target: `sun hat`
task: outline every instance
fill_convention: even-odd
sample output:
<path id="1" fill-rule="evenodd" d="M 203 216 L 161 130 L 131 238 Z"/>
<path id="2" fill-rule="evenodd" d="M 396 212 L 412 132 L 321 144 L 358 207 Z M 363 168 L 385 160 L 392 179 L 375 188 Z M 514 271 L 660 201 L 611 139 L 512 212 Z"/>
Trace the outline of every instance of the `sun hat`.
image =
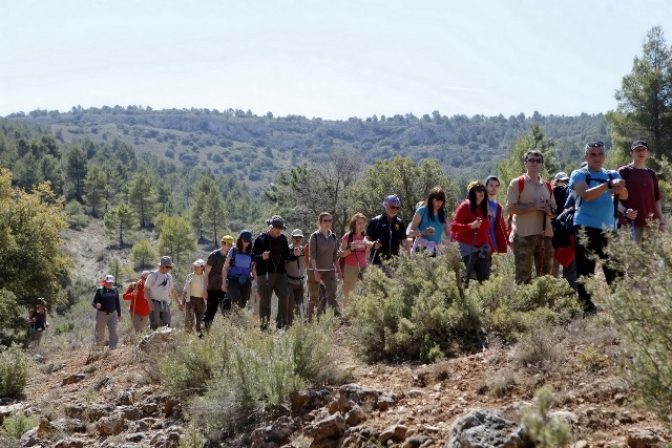
<path id="1" fill-rule="evenodd" d="M 565 182 L 569 180 L 569 176 L 564 172 L 558 172 L 555 176 L 555 180 L 558 181 L 565 181 Z"/>
<path id="2" fill-rule="evenodd" d="M 163 256 L 160 261 L 159 266 L 164 267 L 162 266 L 168 267 L 172 267 L 173 265 L 171 257 L 167 256 Z"/>
<path id="3" fill-rule="evenodd" d="M 295 229 L 291 232 L 291 236 L 294 237 L 303 237 L 304 235 L 301 229 Z"/>

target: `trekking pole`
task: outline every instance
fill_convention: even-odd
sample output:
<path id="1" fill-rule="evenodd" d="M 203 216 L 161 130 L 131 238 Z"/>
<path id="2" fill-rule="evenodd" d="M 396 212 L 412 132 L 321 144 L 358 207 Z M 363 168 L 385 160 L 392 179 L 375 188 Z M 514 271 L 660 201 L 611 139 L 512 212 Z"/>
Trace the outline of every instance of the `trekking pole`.
<path id="1" fill-rule="evenodd" d="M 544 270 L 545 248 L 545 233 L 546 229 L 547 217 L 546 212 L 543 212 L 542 215 L 543 222 L 542 223 L 541 253 L 540 268 L 540 272 L 537 272 L 537 278 L 543 275 Z"/>
<path id="2" fill-rule="evenodd" d="M 474 234 L 472 238 L 470 254 L 467 263 L 467 267 L 465 277 L 465 287 L 467 287 L 470 279 L 470 275 L 473 268 L 472 262 L 474 253 L 475 245 L 476 240 L 478 232 L 478 228 L 474 229 Z M 478 221 L 481 221 L 480 218 L 477 218 Z"/>

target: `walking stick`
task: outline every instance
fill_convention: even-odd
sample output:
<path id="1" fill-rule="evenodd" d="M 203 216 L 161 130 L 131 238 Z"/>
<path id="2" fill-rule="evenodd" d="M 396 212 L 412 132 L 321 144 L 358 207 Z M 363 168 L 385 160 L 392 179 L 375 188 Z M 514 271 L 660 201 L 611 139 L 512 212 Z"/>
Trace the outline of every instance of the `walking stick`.
<path id="1" fill-rule="evenodd" d="M 465 287 L 467 287 L 470 279 L 470 275 L 473 268 L 474 268 L 475 262 L 472 264 L 474 252 L 476 237 L 477 239 L 478 228 L 474 230 L 474 234 L 472 238 L 471 249 L 467 263 L 467 268 L 465 276 Z M 480 222 L 480 218 L 476 218 L 479 220 Z"/>
<path id="2" fill-rule="evenodd" d="M 545 248 L 545 233 L 546 229 L 547 217 L 546 212 L 543 212 L 542 215 L 543 222 L 542 223 L 541 253 L 540 268 L 540 272 L 536 273 L 538 277 L 544 275 L 544 270 Z"/>

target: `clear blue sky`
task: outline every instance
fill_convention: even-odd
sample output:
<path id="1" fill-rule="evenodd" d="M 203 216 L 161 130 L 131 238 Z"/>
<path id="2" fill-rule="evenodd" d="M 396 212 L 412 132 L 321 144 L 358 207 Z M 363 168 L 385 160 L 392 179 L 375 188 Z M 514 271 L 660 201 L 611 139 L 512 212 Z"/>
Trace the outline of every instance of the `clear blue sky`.
<path id="1" fill-rule="evenodd" d="M 605 112 L 616 107 L 614 92 L 632 67 L 633 56 L 639 55 L 647 31 L 654 25 L 662 26 L 672 44 L 672 0 L 578 0 L 556 1 L 528 0 L 350 1 L 295 0 L 239 1 L 103 0 L 3 1 L 0 17 L 0 115 L 37 109 L 68 111 L 72 106 L 95 107 L 133 104 L 161 108 L 251 109 L 255 113 L 345 119 L 352 116 L 391 115 L 412 112 L 418 116 L 438 109 L 444 115 L 463 114 L 508 115 L 521 113 L 569 114 Z"/>

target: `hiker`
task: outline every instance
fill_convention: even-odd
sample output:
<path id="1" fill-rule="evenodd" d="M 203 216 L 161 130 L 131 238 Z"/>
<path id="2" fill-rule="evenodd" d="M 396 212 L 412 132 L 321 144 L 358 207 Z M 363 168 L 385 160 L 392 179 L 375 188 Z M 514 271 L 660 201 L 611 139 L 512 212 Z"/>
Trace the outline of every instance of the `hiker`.
<path id="1" fill-rule="evenodd" d="M 242 230 L 239 234 L 235 246 L 231 248 L 227 254 L 222 274 L 223 281 L 222 285 L 222 289 L 227 292 L 233 304 L 234 303 L 242 309 L 245 308 L 250 298 L 252 283 L 252 277 L 251 273 L 252 263 L 252 232 L 249 230 Z"/>
<path id="2" fill-rule="evenodd" d="M 537 276 L 547 275 L 550 271 L 552 262 L 552 230 L 550 218 L 554 217 L 556 206 L 550 183 L 539 176 L 544 164 L 543 154 L 536 150 L 529 150 L 525 154 L 523 159 L 526 171 L 523 175 L 512 180 L 507 191 L 506 212 L 513 216 L 509 240 L 513 248 L 515 263 L 515 282 L 519 284 L 530 283 L 532 276 L 532 267 L 534 263 Z"/>
<path id="3" fill-rule="evenodd" d="M 557 205 L 557 211 L 556 215 L 560 213 L 563 210 L 569 196 L 570 191 L 568 185 L 569 181 L 569 177 L 564 171 L 556 173 L 552 182 L 551 181 L 552 189 L 552 193 L 555 200 L 555 204 Z M 551 273 L 551 277 L 558 278 L 560 263 L 554 256 L 552 260 Z M 555 246 L 554 248 L 554 255 L 555 253 Z"/>
<path id="4" fill-rule="evenodd" d="M 339 245 L 337 235 L 331 231 L 333 219 L 331 213 L 323 212 L 318 215 L 318 230 L 312 233 L 309 239 L 310 254 L 308 276 L 309 301 L 307 312 L 307 318 L 312 319 L 317 305 L 317 313 L 321 314 L 326 311 L 327 305 L 331 307 L 336 315 L 341 315 L 337 299 L 337 283 L 342 275 L 339 262 Z M 325 296 L 323 300 L 319 300 L 319 286 L 323 284 Z"/>
<path id="5" fill-rule="evenodd" d="M 129 313 L 131 320 L 132 327 L 136 333 L 146 330 L 148 325 L 150 312 L 153 311 L 153 305 L 149 299 L 145 297 L 144 288 L 145 282 L 150 272 L 148 271 L 143 271 L 140 279 L 136 282 L 131 283 L 126 291 L 123 295 L 123 300 L 130 301 L 129 308 Z"/>
<path id="6" fill-rule="evenodd" d="M 342 278 L 343 308 L 347 310 L 350 303 L 350 296 L 354 291 L 358 282 L 362 280 L 367 266 L 367 259 L 369 248 L 364 241 L 364 237 L 367 221 L 366 215 L 357 212 L 351 219 L 349 225 L 349 230 L 341 239 L 340 257 L 342 272 Z"/>
<path id="7" fill-rule="evenodd" d="M 275 215 L 266 221 L 269 227 L 267 231 L 261 233 L 254 241 L 252 248 L 252 255 L 256 276 L 259 299 L 259 313 L 262 331 L 268 329 L 271 316 L 271 300 L 274 292 L 278 299 L 278 314 L 276 320 L 276 328 L 284 327 L 287 323 L 288 280 L 285 268 L 285 262 L 295 257 L 289 250 L 289 243 L 286 237 L 282 232 L 286 229 L 284 220 L 280 215 Z"/>
<path id="8" fill-rule="evenodd" d="M 506 237 L 506 226 L 503 214 L 503 206 L 497 201 L 496 197 L 499 191 L 500 183 L 498 176 L 488 176 L 485 181 L 485 185 L 487 197 L 488 215 L 490 237 L 493 248 L 493 253 L 506 253 L 508 250 L 508 243 Z"/>
<path id="9" fill-rule="evenodd" d="M 490 225 L 488 218 L 488 209 L 486 197 L 486 186 L 480 181 L 469 182 L 467 199 L 460 204 L 456 210 L 450 226 L 451 233 L 457 241 L 462 259 L 466 268 L 465 279 L 467 283 L 473 272 L 477 281 L 482 282 L 489 279 L 490 273 L 492 246 L 489 229 Z"/>
<path id="10" fill-rule="evenodd" d="M 302 317 L 301 308 L 303 306 L 307 261 L 309 258 L 309 251 L 306 255 L 307 246 L 302 245 L 304 235 L 301 229 L 294 229 L 291 233 L 291 240 L 289 250 L 298 256 L 295 260 L 285 262 L 285 268 L 287 273 L 289 289 L 288 300 L 288 309 L 287 313 L 288 319 L 288 325 L 291 325 L 295 317 Z"/>
<path id="11" fill-rule="evenodd" d="M 40 344 L 43 336 L 49 326 L 47 319 L 47 313 L 46 309 L 47 303 L 44 298 L 41 297 L 36 300 L 37 303 L 35 307 L 29 309 L 28 320 L 30 323 L 30 338 L 38 347 Z"/>
<path id="12" fill-rule="evenodd" d="M 621 223 L 630 228 L 632 239 L 640 243 L 645 232 L 655 227 L 660 231 L 664 232 L 666 223 L 662 211 L 662 198 L 656 173 L 650 168 L 646 167 L 646 162 L 650 155 L 647 141 L 638 140 L 633 142 L 630 149 L 631 163 L 618 169 L 618 173 L 625 182 L 629 194 L 627 199 L 620 198 L 621 204 L 619 208 L 622 213 Z M 650 226 L 650 221 L 656 221 Z"/>
<path id="13" fill-rule="evenodd" d="M 95 333 L 95 345 L 101 347 L 104 345 L 105 332 L 106 326 L 109 334 L 109 350 L 116 350 L 118 342 L 117 325 L 121 320 L 121 309 L 118 290 L 115 286 L 115 276 L 107 274 L 104 279 L 103 285 L 97 289 L 92 302 L 92 306 L 97 310 L 96 314 Z"/>
<path id="14" fill-rule="evenodd" d="M 205 275 L 204 274 L 206 263 L 203 259 L 196 259 L 193 264 L 193 271 L 187 275 L 183 290 L 181 299 L 185 306 L 185 330 L 189 333 L 193 332 L 194 327 L 199 336 L 203 334 L 201 324 L 205 314 L 206 302 L 204 298 L 206 291 Z"/>
<path id="15" fill-rule="evenodd" d="M 206 330 L 210 330 L 209 329 L 221 303 L 222 306 L 222 313 L 231 309 L 230 299 L 226 299 L 226 294 L 222 287 L 223 280 L 222 277 L 222 272 L 226 257 L 232 246 L 234 241 L 232 235 L 224 235 L 220 241 L 220 248 L 213 251 L 208 255 L 205 271 L 205 277 L 206 291 L 204 297 L 207 301 L 205 314 L 203 320 Z"/>
<path id="16" fill-rule="evenodd" d="M 150 326 L 151 330 L 156 330 L 160 326 L 170 326 L 171 322 L 171 315 L 169 303 L 171 297 L 178 305 L 178 310 L 183 311 L 183 304 L 178 298 L 173 286 L 173 279 L 170 273 L 173 267 L 172 259 L 168 256 L 162 256 L 157 270 L 153 271 L 149 274 L 145 283 L 144 290 L 145 297 L 150 298 L 153 309 L 149 316 Z"/>
<path id="17" fill-rule="evenodd" d="M 412 248 L 412 253 L 421 251 L 425 251 L 434 256 L 441 254 L 441 244 L 444 233 L 449 233 L 449 224 L 446 218 L 445 204 L 446 200 L 444 189 L 435 186 L 428 194 L 427 200 L 421 205 L 417 207 L 407 233 L 410 236 L 415 238 Z"/>
<path id="18" fill-rule="evenodd" d="M 577 195 L 573 222 L 575 227 L 575 258 L 578 277 L 586 277 L 594 275 L 596 262 L 593 255 L 597 255 L 602 261 L 606 260 L 605 249 L 608 243 L 608 235 L 614 232 L 616 223 L 614 205 L 612 201 L 612 195 L 616 196 L 621 200 L 628 200 L 628 191 L 625 187 L 625 182 L 617 171 L 609 171 L 602 168 L 605 158 L 605 149 L 603 141 L 586 144 L 584 157 L 588 167 L 573 171 L 570 177 L 570 187 Z M 579 298 L 584 308 L 584 315 L 591 315 L 598 312 L 589 293 L 582 282 L 577 285 Z M 606 263 L 601 263 L 607 283 L 611 285 L 619 274 Z M 585 232 L 587 240 L 579 238 L 581 232 Z"/>
<path id="19" fill-rule="evenodd" d="M 399 251 L 401 246 L 407 247 L 407 242 L 406 227 L 403 221 L 398 215 L 401 205 L 399 197 L 395 194 L 384 197 L 383 203 L 384 213 L 373 218 L 368 223 L 364 241 L 367 246 L 373 249 L 370 256 L 371 263 L 380 267 L 385 271 L 387 270 L 382 266 L 382 261 L 391 259 L 394 256 L 399 256 Z"/>

